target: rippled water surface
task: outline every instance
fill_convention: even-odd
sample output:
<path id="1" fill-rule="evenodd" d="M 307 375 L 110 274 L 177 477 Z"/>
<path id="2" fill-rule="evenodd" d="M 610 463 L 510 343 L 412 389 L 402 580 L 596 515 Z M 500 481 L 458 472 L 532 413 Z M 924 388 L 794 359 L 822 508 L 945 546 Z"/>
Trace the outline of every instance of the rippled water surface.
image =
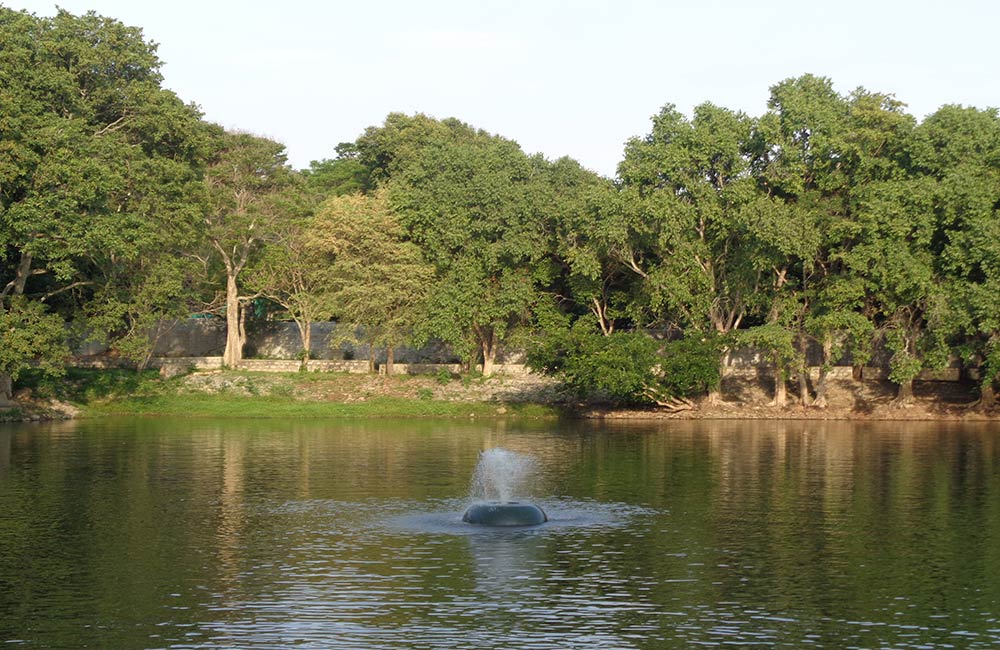
<path id="1" fill-rule="evenodd" d="M 612 427 L 575 423 L 474 423 L 386 421 L 355 423 L 130 419 L 0 428 L 0 643 L 39 648 L 650 648 L 756 644 L 762 647 L 986 648 L 1000 643 L 1000 428 L 931 424 L 717 423 L 632 424 Z M 551 519 L 535 529 L 490 530 L 461 523 L 479 451 L 498 445 L 536 458 L 541 478 L 536 497 Z"/>

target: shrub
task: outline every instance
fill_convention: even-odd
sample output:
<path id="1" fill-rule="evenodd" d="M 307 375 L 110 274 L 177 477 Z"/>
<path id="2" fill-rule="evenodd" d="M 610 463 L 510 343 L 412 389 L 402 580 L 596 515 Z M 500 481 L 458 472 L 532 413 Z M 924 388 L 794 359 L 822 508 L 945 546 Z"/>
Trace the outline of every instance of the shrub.
<path id="1" fill-rule="evenodd" d="M 721 353 L 719 342 L 715 337 L 693 337 L 666 342 L 660 350 L 658 381 L 665 392 L 676 397 L 689 397 L 716 389 L 721 383 L 721 376 L 719 360 Z"/>
<path id="2" fill-rule="evenodd" d="M 579 319 L 571 328 L 552 328 L 536 339 L 529 349 L 528 363 L 534 370 L 560 378 L 580 396 L 598 395 L 619 403 L 644 404 L 703 393 L 719 385 L 720 379 L 718 346 L 713 339 L 692 338 L 663 343 L 641 332 L 620 332 L 605 336 L 586 319 Z"/>

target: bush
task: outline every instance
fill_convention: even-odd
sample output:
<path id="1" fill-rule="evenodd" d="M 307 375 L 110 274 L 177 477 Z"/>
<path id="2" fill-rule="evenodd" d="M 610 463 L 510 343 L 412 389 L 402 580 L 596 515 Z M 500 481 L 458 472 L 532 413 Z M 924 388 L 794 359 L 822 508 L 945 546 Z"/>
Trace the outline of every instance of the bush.
<path id="1" fill-rule="evenodd" d="M 719 348 L 714 339 L 691 338 L 662 343 L 641 332 L 620 332 L 605 336 L 583 317 L 570 328 L 555 327 L 543 333 L 529 348 L 528 363 L 534 370 L 560 378 L 581 397 L 598 395 L 616 402 L 631 404 L 646 404 L 655 401 L 653 396 L 686 397 L 711 390 L 720 384 Z"/>
<path id="2" fill-rule="evenodd" d="M 544 333 L 529 350 L 528 364 L 537 371 L 558 377 L 581 396 L 599 394 L 613 401 L 628 403 L 643 403 L 649 400 L 645 396 L 646 388 L 656 381 L 654 370 L 657 364 L 657 342 L 643 334 L 626 332 L 604 336 L 593 328 L 586 319 L 581 319 L 569 329 L 560 328 Z"/>
<path id="3" fill-rule="evenodd" d="M 690 337 L 665 343 L 660 350 L 658 381 L 664 392 L 676 397 L 688 397 L 705 393 L 718 388 L 721 383 L 721 374 L 719 361 L 721 353 L 720 345 L 715 337 Z"/>

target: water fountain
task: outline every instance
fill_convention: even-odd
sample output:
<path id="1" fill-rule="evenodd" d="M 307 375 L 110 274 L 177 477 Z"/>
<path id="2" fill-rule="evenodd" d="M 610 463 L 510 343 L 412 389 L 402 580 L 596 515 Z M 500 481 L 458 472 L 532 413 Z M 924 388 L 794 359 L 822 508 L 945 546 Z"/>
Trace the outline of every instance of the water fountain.
<path id="1" fill-rule="evenodd" d="M 533 478 L 535 467 L 534 460 L 528 456 L 500 448 L 494 448 L 482 452 L 473 477 L 471 493 L 474 501 L 466 510 L 462 519 L 466 523 L 490 526 L 530 526 L 545 523 L 548 519 L 544 511 L 534 503 L 522 500 L 519 491 L 525 490 Z"/>

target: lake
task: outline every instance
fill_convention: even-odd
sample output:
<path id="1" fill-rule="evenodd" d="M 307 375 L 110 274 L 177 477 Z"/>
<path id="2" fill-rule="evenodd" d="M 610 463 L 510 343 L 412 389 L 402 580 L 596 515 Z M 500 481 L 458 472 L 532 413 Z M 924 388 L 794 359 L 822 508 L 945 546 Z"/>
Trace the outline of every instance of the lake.
<path id="1" fill-rule="evenodd" d="M 39 425 L 0 425 L 0 643 L 40 648 L 650 648 L 728 645 L 860 648 L 996 647 L 1000 642 L 1000 429 L 995 425 L 722 421 L 625 423 L 473 421 L 248 421 L 150 418 L 97 420 Z M 533 456 L 540 470 L 534 493 L 551 520 L 535 529 L 489 529 L 461 523 L 479 453 L 496 446 Z"/>

